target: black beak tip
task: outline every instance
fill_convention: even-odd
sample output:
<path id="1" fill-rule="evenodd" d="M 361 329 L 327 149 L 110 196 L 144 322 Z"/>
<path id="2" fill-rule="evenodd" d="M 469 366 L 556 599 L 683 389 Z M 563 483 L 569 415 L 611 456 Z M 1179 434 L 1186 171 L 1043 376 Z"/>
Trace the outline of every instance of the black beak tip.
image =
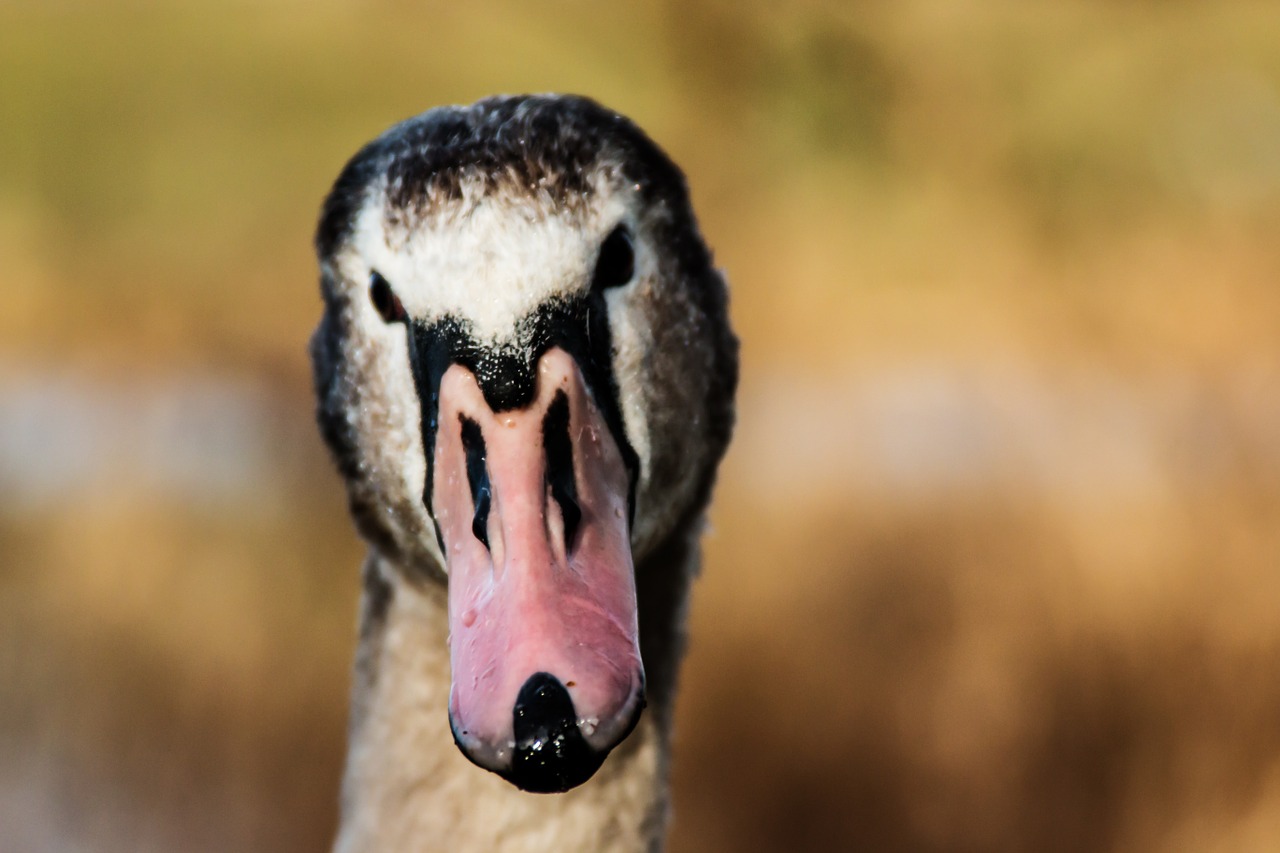
<path id="1" fill-rule="evenodd" d="M 525 791 L 537 793 L 557 793 L 566 791 L 587 781 L 600 768 L 608 751 L 597 751 L 588 744 L 579 730 L 572 700 L 565 686 L 555 676 L 540 671 L 529 678 L 520 691 L 513 711 L 516 746 L 510 770 L 502 775 L 510 782 Z"/>
<path id="2" fill-rule="evenodd" d="M 540 672 L 530 677 L 522 687 L 513 710 L 515 746 L 509 766 L 495 766 L 470 752 L 454 721 L 450 720 L 455 742 L 464 756 L 481 767 L 494 772 L 523 791 L 534 793 L 563 793 L 589 780 L 603 764 L 612 747 L 599 750 L 589 744 L 579 729 L 574 705 L 566 687 L 552 674 Z M 642 693 L 628 725 L 618 738 L 619 743 L 634 729 L 645 705 Z"/>

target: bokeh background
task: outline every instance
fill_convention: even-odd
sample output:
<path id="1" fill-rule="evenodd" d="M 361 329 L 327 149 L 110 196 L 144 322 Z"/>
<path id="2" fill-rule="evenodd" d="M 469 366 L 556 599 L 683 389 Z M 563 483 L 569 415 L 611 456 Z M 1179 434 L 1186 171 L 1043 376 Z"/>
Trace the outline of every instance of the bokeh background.
<path id="1" fill-rule="evenodd" d="M 1269 2 L 699 2 L 695 3 L 93 2 L 6 2 L 0 5 L 0 851 L 317 851 L 334 832 L 361 547 L 346 517 L 341 487 L 313 427 L 305 341 L 320 312 L 310 238 L 320 200 L 347 156 L 390 123 L 429 107 L 504 91 L 584 92 L 636 118 L 686 169 L 705 231 L 733 285 L 733 316 L 744 343 L 739 432 L 719 483 L 678 714 L 671 851 L 1276 851 L 1280 842 L 1280 8 Z"/>

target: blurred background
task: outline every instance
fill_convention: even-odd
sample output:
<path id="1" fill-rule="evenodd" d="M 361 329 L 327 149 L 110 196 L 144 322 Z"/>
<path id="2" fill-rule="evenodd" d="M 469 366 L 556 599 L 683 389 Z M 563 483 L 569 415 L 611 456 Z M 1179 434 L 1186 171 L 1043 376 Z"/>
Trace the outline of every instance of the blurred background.
<path id="1" fill-rule="evenodd" d="M 894 2 L 442 3 L 303 1 L 173 3 L 6 2 L 0 8 L 0 851 L 320 851 L 334 832 L 361 547 L 346 516 L 342 488 L 314 428 L 306 340 L 320 312 L 310 239 L 320 200 L 347 157 L 396 119 L 496 92 L 563 90 L 586 93 L 635 118 L 686 168 L 705 232 L 730 278 L 744 361 L 737 440 L 722 471 L 693 618 L 676 735 L 671 851 L 1277 851 L 1280 838 L 1280 12 L 1271 2 Z"/>

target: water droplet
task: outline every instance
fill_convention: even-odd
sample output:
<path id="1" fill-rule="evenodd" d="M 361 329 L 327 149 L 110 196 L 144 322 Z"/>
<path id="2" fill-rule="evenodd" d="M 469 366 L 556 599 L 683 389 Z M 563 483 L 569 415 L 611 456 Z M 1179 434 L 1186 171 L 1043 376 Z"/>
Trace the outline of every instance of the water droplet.
<path id="1" fill-rule="evenodd" d="M 464 627 L 470 628 L 475 624 L 476 618 L 476 613 L 474 609 L 469 609 L 464 611 L 461 617 L 461 621 Z"/>

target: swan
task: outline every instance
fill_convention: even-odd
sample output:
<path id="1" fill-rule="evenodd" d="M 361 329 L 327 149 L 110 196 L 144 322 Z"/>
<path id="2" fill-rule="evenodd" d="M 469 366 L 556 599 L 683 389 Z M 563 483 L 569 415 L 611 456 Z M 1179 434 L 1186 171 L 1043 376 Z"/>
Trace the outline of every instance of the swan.
<path id="1" fill-rule="evenodd" d="M 436 108 L 389 128 L 348 161 L 324 202 L 315 238 L 324 311 L 311 342 L 319 428 L 345 481 L 353 521 L 369 547 L 364 566 L 337 851 L 627 851 L 660 849 L 667 818 L 669 735 L 689 589 L 699 561 L 698 540 L 718 464 L 731 436 L 739 344 L 728 322 L 726 286 L 700 234 L 680 169 L 630 120 L 581 96 L 492 97 L 469 106 Z"/>

